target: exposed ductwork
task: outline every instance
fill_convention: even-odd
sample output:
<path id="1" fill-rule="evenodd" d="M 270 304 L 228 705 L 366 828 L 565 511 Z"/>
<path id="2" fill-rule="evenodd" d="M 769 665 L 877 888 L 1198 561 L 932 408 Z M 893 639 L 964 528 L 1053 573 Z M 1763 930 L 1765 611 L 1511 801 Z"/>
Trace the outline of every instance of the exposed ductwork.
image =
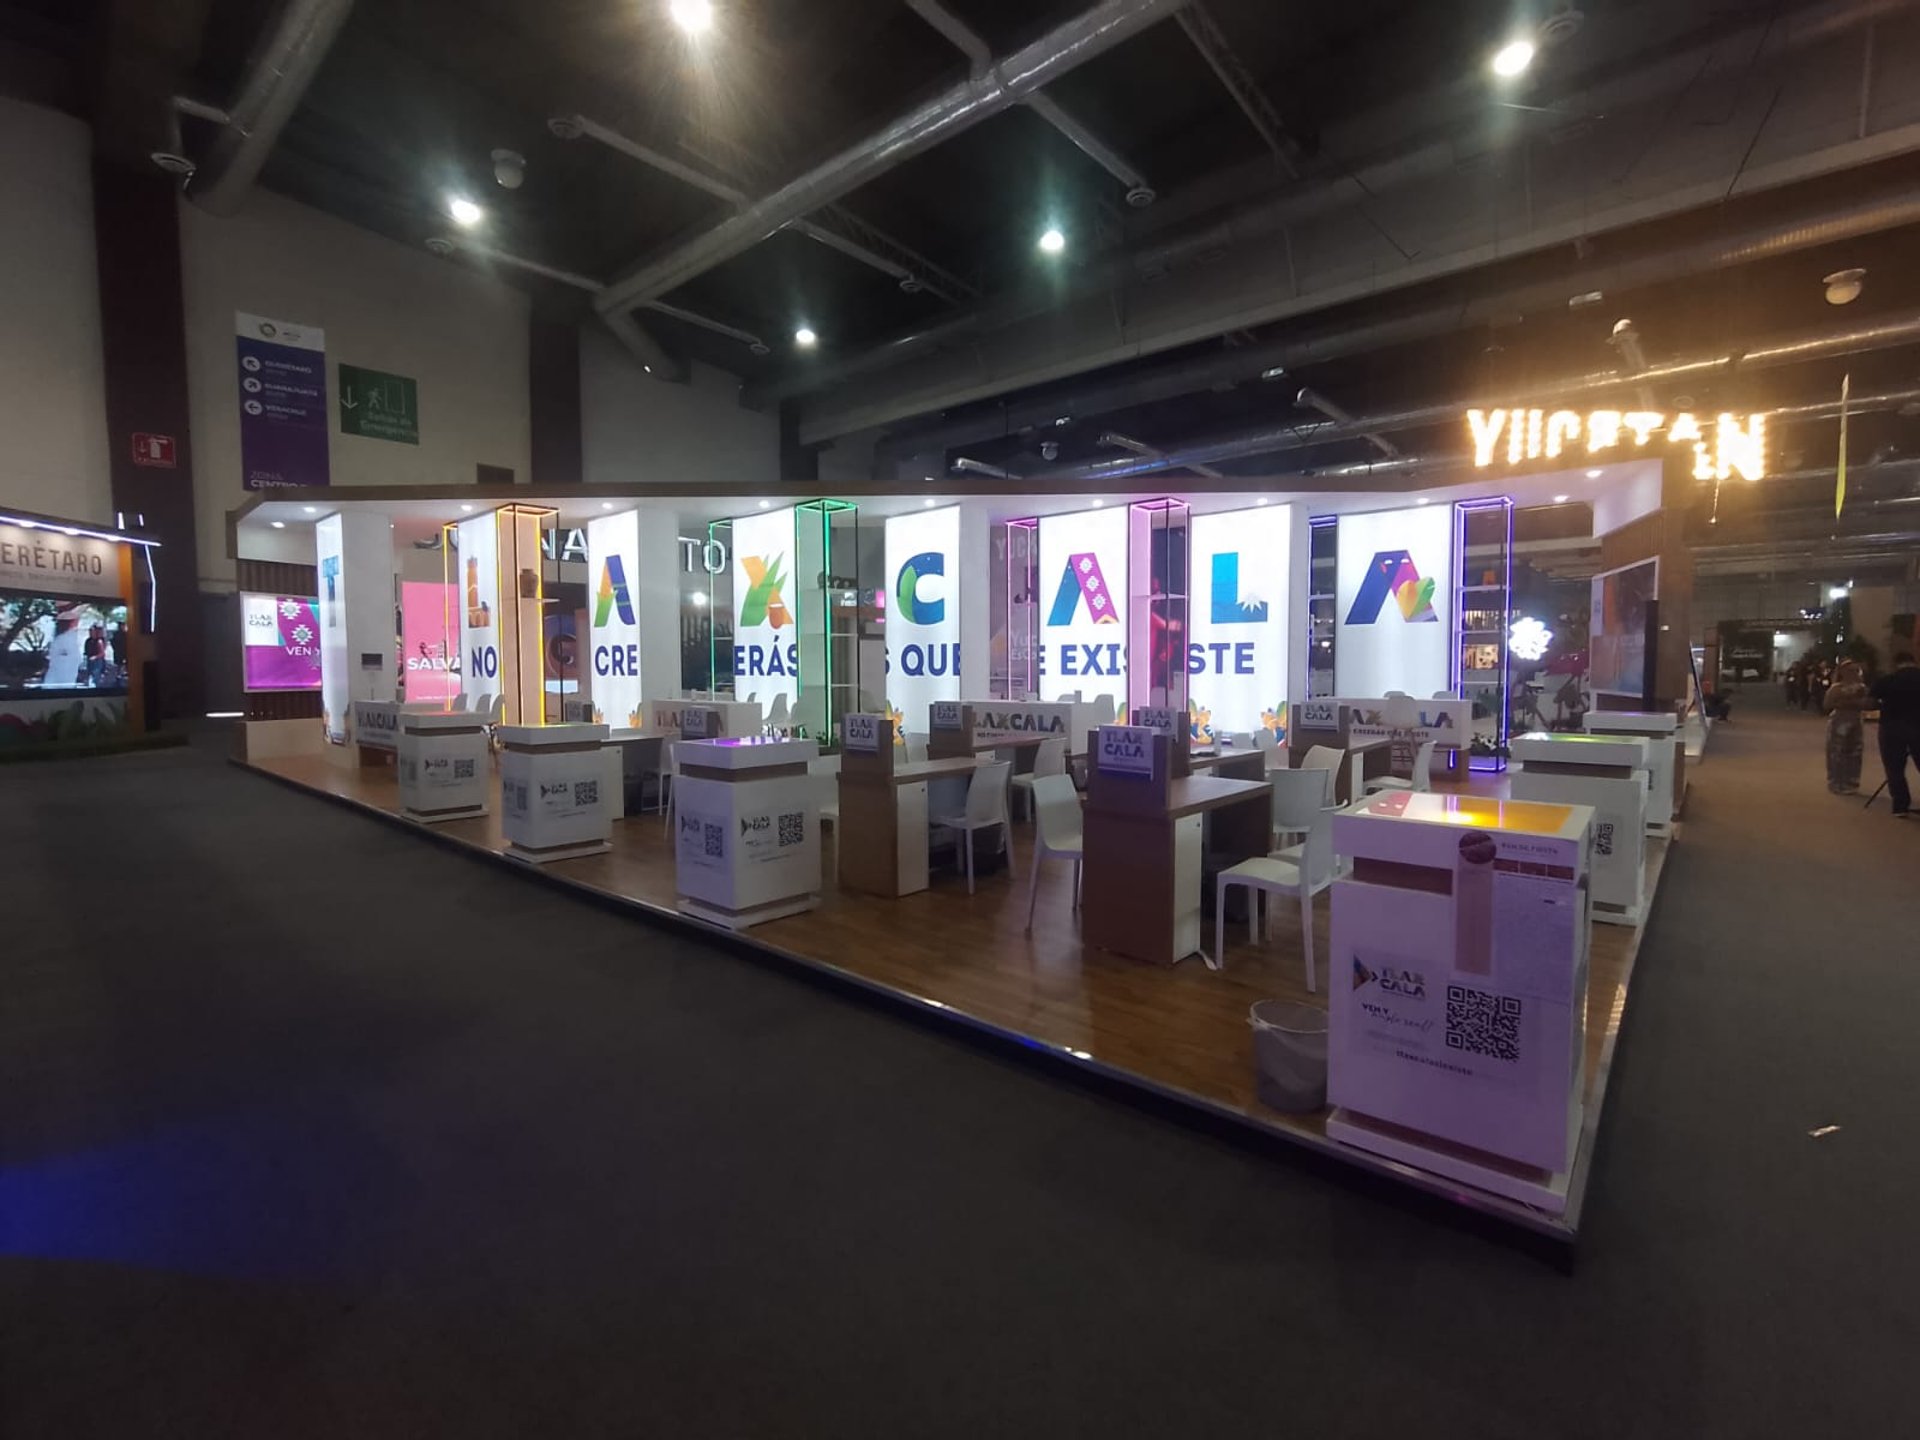
<path id="1" fill-rule="evenodd" d="M 1112 480 L 1199 464 L 1213 464 L 1367 436 L 1459 422 L 1468 404 L 1505 408 L 1541 405 L 1572 395 L 1659 380 L 1702 381 L 1920 342 L 1920 311 L 1908 311 L 1848 329 L 1774 338 L 1708 357 L 1682 359 L 1649 368 L 1638 374 L 1600 372 L 1551 380 L 1500 397 L 1443 402 L 1342 421 L 1283 422 L 1197 438 L 1156 457 L 1139 456 L 1063 467 L 1027 477 L 1036 483 Z M 1852 410 L 1895 408 L 1912 392 L 1904 390 L 1885 396 L 1858 397 L 1849 404 Z"/>
<path id="2" fill-rule="evenodd" d="M 1644 352 L 1637 329 L 1630 318 L 1623 318 L 1614 325 L 1609 341 L 1620 356 L 1628 374 L 1641 374 L 1647 369 Z M 1658 405 L 1652 387 L 1643 384 L 1637 388 L 1636 399 L 1643 409 L 1652 410 Z"/>
<path id="3" fill-rule="evenodd" d="M 602 282 L 592 277 L 490 247 L 467 237 L 437 236 L 427 240 L 427 248 L 440 256 L 463 253 L 476 259 L 537 275 L 597 295 L 603 288 Z M 622 314 L 617 323 L 609 321 L 611 331 L 642 365 L 644 373 L 665 383 L 681 383 L 687 379 L 687 366 L 658 343 L 653 336 L 630 315 Z M 682 319 L 714 329 L 717 324 L 682 312 L 670 312 Z M 720 327 L 741 339 L 745 332 L 734 332 L 728 327 Z"/>
<path id="4" fill-rule="evenodd" d="M 770 346 L 756 334 L 697 313 L 662 301 L 647 301 L 641 308 L 646 309 L 745 344 L 753 354 L 763 356 L 769 353 Z"/>
<path id="5" fill-rule="evenodd" d="M 1137 208 L 1151 204 L 1158 195 L 1143 174 L 1043 91 L 1029 96 L 1025 105 L 1126 187 L 1126 200 Z M 938 0 L 907 0 L 908 7 L 963 53 L 978 73 L 992 65 L 992 53 L 987 43 Z"/>
<path id="6" fill-rule="evenodd" d="M 1310 387 L 1302 387 L 1296 395 L 1296 407 L 1314 409 L 1337 423 L 1352 426 L 1358 423 L 1350 412 Z M 1358 432 L 1388 459 L 1398 458 L 1402 452 L 1381 433 L 1362 430 Z"/>
<path id="7" fill-rule="evenodd" d="M 1322 153 L 1357 157 L 1353 164 L 1219 216 L 1219 212 L 1108 263 L 1081 266 L 1062 290 L 1034 284 L 950 325 L 895 338 L 866 355 L 747 390 L 755 405 L 833 386 L 801 411 L 800 438 L 812 444 L 1265 324 L 1288 320 L 1530 255 L 1545 255 L 1670 216 L 1702 211 L 1920 149 L 1920 126 L 1891 113 L 1864 141 L 1852 138 L 1858 102 L 1853 78 L 1824 65 L 1799 66 L 1791 52 L 1893 11 L 1887 2 L 1817 6 L 1757 23 L 1696 23 L 1660 16 L 1674 49 L 1522 112 L 1488 106 L 1484 83 L 1443 85 L 1329 132 Z M 1684 91 L 1739 116 L 1707 147 L 1675 119 L 1674 93 Z M 1910 47 L 1883 67 L 1882 92 L 1920 75 L 1920 61 Z M 1793 107 L 1762 103 L 1776 85 L 1795 95 Z M 1190 189 L 1228 199 L 1217 184 L 1201 180 Z"/>
<path id="8" fill-rule="evenodd" d="M 188 196 L 211 213 L 228 216 L 239 207 L 353 7 L 353 0 L 286 0 L 279 16 L 250 59 L 237 96 L 226 112 L 227 120 L 188 183 Z"/>
<path id="9" fill-rule="evenodd" d="M 1122 449 L 1137 455 L 1159 457 L 1165 453 L 1148 443 L 1121 432 L 1107 431 L 1101 435 L 1099 443 L 1105 446 Z M 1189 467 L 1193 472 L 1212 479 L 1224 478 L 1218 470 L 1203 464 Z M 1050 451 L 1043 445 L 1042 453 L 1051 459 Z"/>
<path id="10" fill-rule="evenodd" d="M 882 457 L 957 446 L 1019 433 L 1064 415 L 1082 419 L 1250 379 L 1272 368 L 1295 371 L 1318 364 L 1455 333 L 1503 317 L 1563 309 L 1572 294 L 1597 289 L 1615 293 L 1920 223 L 1920 188 L 1905 185 L 1705 240 L 1664 247 L 1608 266 L 1572 271 L 1563 278 L 1514 284 L 1484 292 L 1470 301 L 1430 305 L 1277 341 L 1166 362 L 1125 376 L 1103 378 L 1040 391 L 995 408 L 895 430 L 884 441 Z M 752 403 L 779 392 L 764 389 L 748 394 Z M 841 379 L 851 366 L 828 367 Z"/>
<path id="11" fill-rule="evenodd" d="M 978 291 L 939 266 L 838 206 L 829 206 L 825 212 L 833 228 L 810 219 L 796 219 L 785 227 L 886 274 L 908 293 L 927 290 L 955 303 L 978 296 Z M 547 121 L 549 131 L 560 139 L 589 138 L 648 167 L 694 187 L 738 209 L 750 200 L 747 192 L 729 180 L 693 166 L 624 135 L 583 114 L 554 116 Z"/>
<path id="12" fill-rule="evenodd" d="M 748 250 L 790 222 L 835 201 L 913 157 L 1005 109 L 1142 30 L 1176 12 L 1185 0 L 1108 0 L 897 119 L 879 131 L 716 224 L 617 278 L 595 304 L 603 316 L 660 297 L 724 262 Z"/>
<path id="13" fill-rule="evenodd" d="M 994 478 L 1011 480 L 1020 478 L 1016 473 L 1009 469 L 966 457 L 957 457 L 951 464 L 950 469 L 953 474 L 964 474 L 969 473 L 989 476 Z"/>

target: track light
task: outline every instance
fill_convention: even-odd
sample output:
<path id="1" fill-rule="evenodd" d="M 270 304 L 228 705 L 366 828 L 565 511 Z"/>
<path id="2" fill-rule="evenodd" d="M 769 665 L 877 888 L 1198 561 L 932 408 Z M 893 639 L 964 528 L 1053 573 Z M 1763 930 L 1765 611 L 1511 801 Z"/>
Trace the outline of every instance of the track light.
<path id="1" fill-rule="evenodd" d="M 1061 230 L 1056 227 L 1050 227 L 1039 237 L 1038 247 L 1044 254 L 1057 255 L 1063 252 L 1066 247 L 1066 238 Z"/>
<path id="2" fill-rule="evenodd" d="M 710 0 L 670 0 L 668 8 L 670 16 L 683 31 L 690 35 L 702 35 L 712 28 L 713 12 Z"/>
<path id="3" fill-rule="evenodd" d="M 1517 38 L 1503 46 L 1492 56 L 1491 65 L 1494 74 L 1502 78 L 1514 78 L 1525 72 L 1529 67 L 1535 55 L 1535 46 L 1532 41 L 1524 38 Z"/>
<path id="4" fill-rule="evenodd" d="M 794 341 L 797 346 L 804 349 L 814 347 L 817 343 L 818 337 L 815 331 L 808 326 L 802 325 L 794 331 Z"/>
<path id="5" fill-rule="evenodd" d="M 447 208 L 450 217 L 458 224 L 466 228 L 476 227 L 484 218 L 485 213 L 481 207 L 469 199 L 459 196 L 449 197 Z"/>

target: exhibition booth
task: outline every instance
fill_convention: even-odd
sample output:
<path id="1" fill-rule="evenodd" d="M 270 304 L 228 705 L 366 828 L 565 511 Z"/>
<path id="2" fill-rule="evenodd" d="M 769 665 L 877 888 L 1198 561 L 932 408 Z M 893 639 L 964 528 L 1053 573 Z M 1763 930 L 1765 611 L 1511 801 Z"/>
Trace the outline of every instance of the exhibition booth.
<path id="1" fill-rule="evenodd" d="M 251 719 L 276 737 L 241 750 L 262 771 L 642 910 L 731 932 L 758 950 L 1284 1138 L 1548 1236 L 1573 1238 L 1639 941 L 1685 796 L 1689 562 L 1664 501 L 1675 489 L 1738 475 L 1756 419 L 1701 440 L 1697 421 L 1498 411 L 1466 417 L 1478 467 L 1412 493 L 1262 492 L 1249 481 L 1106 495 L 1025 493 L 1014 480 L 955 495 L 872 485 L 798 500 L 712 489 L 630 495 L 573 490 L 290 491 L 258 496 L 235 519 L 236 560 L 313 588 L 282 595 L 320 636 L 311 716 Z M 1295 1091 L 1267 1083 L 1274 1055 L 1309 1074 Z M 1579 548 L 1585 564 L 1569 578 L 1546 564 Z M 1294 1006 L 1295 1027 L 1261 1018 L 1270 1001 Z"/>
<path id="2" fill-rule="evenodd" d="M 158 542 L 76 520 L 21 512 L 0 513 L 0 749 L 112 743 L 148 730 L 147 706 L 155 620 L 153 552 Z"/>

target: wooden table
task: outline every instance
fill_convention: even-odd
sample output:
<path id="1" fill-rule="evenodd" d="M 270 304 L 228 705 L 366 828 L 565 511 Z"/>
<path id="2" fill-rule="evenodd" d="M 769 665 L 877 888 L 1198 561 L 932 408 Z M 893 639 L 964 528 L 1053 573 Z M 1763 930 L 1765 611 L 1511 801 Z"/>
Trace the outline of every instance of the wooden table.
<path id="1" fill-rule="evenodd" d="M 1149 962 L 1171 964 L 1199 951 L 1203 893 L 1203 817 L 1212 816 L 1211 848 L 1227 865 L 1268 851 L 1272 787 L 1264 780 L 1238 780 L 1196 774 L 1167 782 L 1165 807 L 1133 809 L 1091 793 L 1086 807 L 1082 929 L 1086 944 Z"/>
<path id="2" fill-rule="evenodd" d="M 861 770 L 843 766 L 838 776 L 839 814 L 836 831 L 840 888 L 893 899 L 928 889 L 929 781 L 970 777 L 979 768 L 973 759 L 963 756 L 900 764 L 889 770 Z"/>

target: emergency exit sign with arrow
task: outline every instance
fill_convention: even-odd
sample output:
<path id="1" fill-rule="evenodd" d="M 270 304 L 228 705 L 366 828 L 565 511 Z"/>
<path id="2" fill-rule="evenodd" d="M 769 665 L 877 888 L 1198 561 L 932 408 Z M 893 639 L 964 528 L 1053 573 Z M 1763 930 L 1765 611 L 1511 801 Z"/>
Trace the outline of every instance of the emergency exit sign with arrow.
<path id="1" fill-rule="evenodd" d="M 414 445 L 419 444 L 417 390 L 415 379 L 340 363 L 338 391 L 340 433 Z"/>

